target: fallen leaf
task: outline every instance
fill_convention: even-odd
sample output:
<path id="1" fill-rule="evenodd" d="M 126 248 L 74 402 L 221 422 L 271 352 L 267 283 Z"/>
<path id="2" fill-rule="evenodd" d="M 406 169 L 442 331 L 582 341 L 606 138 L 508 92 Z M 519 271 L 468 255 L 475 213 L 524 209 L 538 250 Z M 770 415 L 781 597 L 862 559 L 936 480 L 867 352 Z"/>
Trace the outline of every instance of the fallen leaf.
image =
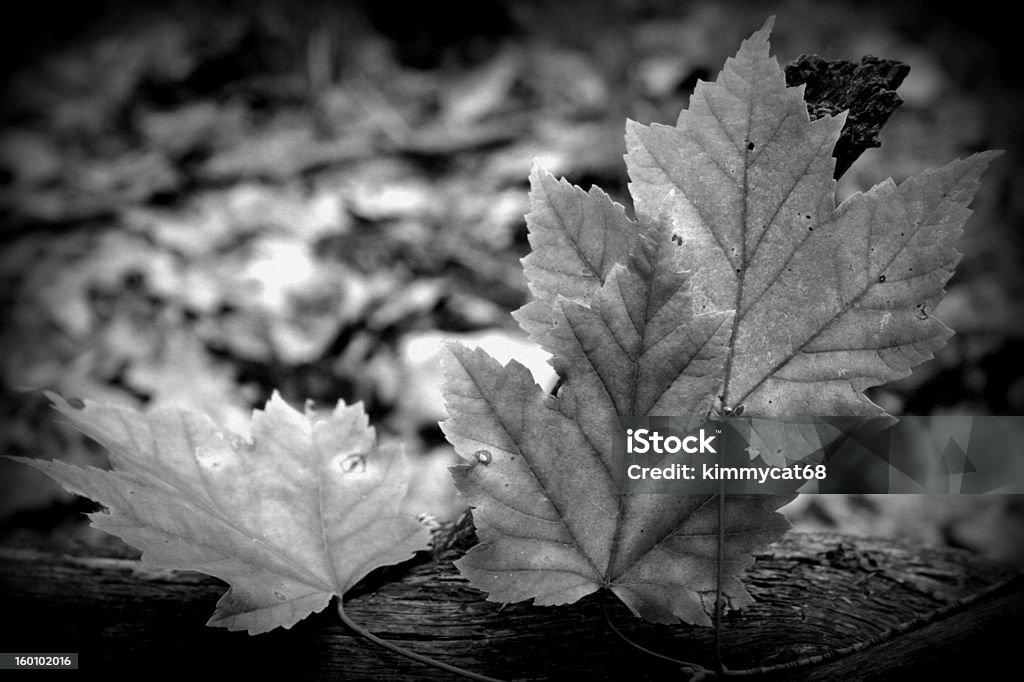
<path id="1" fill-rule="evenodd" d="M 999 152 L 981 153 L 920 174 L 897 186 L 891 179 L 836 206 L 832 151 L 843 127 L 845 114 L 809 121 L 802 87 L 786 88 L 784 74 L 775 59 L 769 57 L 769 23 L 745 42 L 715 83 L 700 83 L 676 126 L 628 124 L 626 158 L 639 222 L 668 223 L 677 236 L 684 262 L 695 271 L 692 288 L 698 310 L 735 310 L 735 320 L 722 396 L 726 406 L 745 405 L 747 415 L 876 415 L 882 412 L 861 393 L 867 388 L 906 376 L 953 334 L 931 315 L 960 256 L 952 245 L 971 212 L 966 208 L 979 185 L 980 175 Z"/>
<path id="2" fill-rule="evenodd" d="M 144 551 L 141 560 L 148 566 L 199 571 L 227 581 L 232 588 L 220 599 L 210 625 L 257 634 L 292 625 L 341 596 L 374 568 L 406 561 L 414 552 L 428 548 L 428 530 L 413 518 L 398 512 L 407 487 L 405 455 L 397 449 L 375 447 L 375 433 L 360 405 L 339 404 L 332 413 L 296 412 L 275 393 L 264 409 L 253 413 L 250 440 L 223 431 L 207 416 L 180 408 L 161 408 L 148 413 L 84 401 L 80 408 L 55 395 L 50 395 L 55 407 L 75 426 L 109 449 L 112 471 L 72 466 L 58 461 L 17 459 L 50 475 L 71 491 L 102 503 L 107 510 L 90 515 L 93 525 Z"/>
<path id="3" fill-rule="evenodd" d="M 453 345 L 446 361 L 446 436 L 466 463 L 453 469 L 457 486 L 473 508 L 480 541 L 457 566 L 492 601 L 567 604 L 601 588 L 611 590 L 636 614 L 653 621 L 709 624 L 720 572 L 725 607 L 737 608 L 752 600 L 737 578 L 759 548 L 780 537 L 789 524 L 775 511 L 792 495 L 727 496 L 720 522 L 718 495 L 622 494 L 614 482 L 612 449 L 620 418 L 677 417 L 698 421 L 715 412 L 764 418 L 885 414 L 860 393 L 868 387 L 904 376 L 952 333 L 930 315 L 959 256 L 950 244 L 970 214 L 966 208 L 993 153 L 979 154 L 896 185 L 889 181 L 836 207 L 833 149 L 844 123 L 844 115 L 809 119 L 801 88 L 787 88 L 782 70 L 768 52 L 769 21 L 728 61 L 717 83 L 700 83 L 676 127 L 627 125 L 628 163 L 637 221 L 596 188 L 587 193 L 534 169 L 528 223 L 533 251 L 522 263 L 535 300 L 515 313 L 520 325 L 549 353 L 562 382 L 554 396 L 538 388 L 525 368 L 514 360 L 504 367 L 484 353 Z M 724 539 L 718 565 L 719 532 Z"/>

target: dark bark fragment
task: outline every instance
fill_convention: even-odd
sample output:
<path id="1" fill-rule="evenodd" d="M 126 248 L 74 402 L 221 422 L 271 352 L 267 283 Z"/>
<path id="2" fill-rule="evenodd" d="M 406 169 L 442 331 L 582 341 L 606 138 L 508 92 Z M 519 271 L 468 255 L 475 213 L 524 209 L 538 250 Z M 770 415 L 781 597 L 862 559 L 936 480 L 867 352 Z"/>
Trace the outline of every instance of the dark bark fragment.
<path id="1" fill-rule="evenodd" d="M 837 161 L 834 177 L 838 179 L 867 148 L 881 146 L 877 135 L 891 114 L 904 102 L 895 92 L 911 68 L 902 62 L 865 56 L 859 64 L 842 60 L 829 60 L 813 55 L 802 55 L 784 68 L 788 86 L 806 84 L 805 98 L 811 120 L 849 110 L 849 115 L 833 154 Z"/>

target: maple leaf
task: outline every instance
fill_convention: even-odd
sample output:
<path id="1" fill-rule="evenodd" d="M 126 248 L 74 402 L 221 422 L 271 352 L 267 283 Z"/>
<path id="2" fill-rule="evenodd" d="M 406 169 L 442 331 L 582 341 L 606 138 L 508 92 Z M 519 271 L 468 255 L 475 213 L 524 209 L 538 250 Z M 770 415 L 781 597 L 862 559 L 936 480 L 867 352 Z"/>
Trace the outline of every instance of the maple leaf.
<path id="1" fill-rule="evenodd" d="M 535 168 L 531 175 L 531 211 L 527 217 L 533 251 L 522 263 L 535 300 L 514 313 L 521 326 L 551 354 L 563 385 L 554 397 L 543 392 L 519 363 L 499 364 L 484 353 L 453 345 L 445 362 L 448 418 L 441 427 L 466 464 L 453 468 L 455 482 L 472 507 L 481 543 L 458 562 L 459 571 L 494 601 L 565 605 L 603 587 L 612 590 L 636 614 L 653 621 L 710 624 L 708 613 L 717 586 L 718 532 L 724 535 L 721 594 L 732 609 L 752 600 L 736 577 L 758 548 L 780 537 L 789 525 L 775 510 L 793 496 L 728 496 L 720 529 L 717 495 L 623 494 L 614 482 L 612 448 L 619 417 L 669 416 L 700 420 L 716 409 L 743 406 L 747 417 L 878 415 L 882 411 L 860 393 L 869 386 L 902 376 L 939 346 L 951 332 L 930 315 L 959 256 L 950 244 L 969 215 L 967 205 L 992 154 L 979 154 L 896 185 L 889 181 L 836 207 L 833 152 L 845 115 L 809 120 L 802 87 L 790 88 L 767 43 L 771 20 L 730 58 L 716 83 L 700 83 L 676 126 L 627 124 L 627 157 L 637 221 L 597 189 L 586 193 Z"/>
<path id="2" fill-rule="evenodd" d="M 516 315 L 521 327 L 537 340 L 543 339 L 557 319 L 558 301 L 562 297 L 586 304 L 616 263 L 623 261 L 632 250 L 638 236 L 638 225 L 626 216 L 624 207 L 611 201 L 607 194 L 596 187 L 587 192 L 543 172 L 535 165 L 531 173 L 531 210 L 527 217 L 532 252 L 522 261 L 529 287 L 536 299 L 519 310 Z"/>
<path id="3" fill-rule="evenodd" d="M 400 562 L 428 546 L 427 528 L 398 510 L 406 490 L 406 464 L 401 450 L 375 446 L 375 434 L 361 406 L 340 404 L 329 414 L 295 412 L 276 392 L 263 410 L 253 411 L 250 440 L 222 431 L 208 416 L 171 406 L 144 414 L 134 410 L 87 401 L 79 408 L 50 393 L 54 406 L 78 428 L 109 449 L 112 471 L 77 467 L 60 462 L 16 458 L 51 476 L 71 491 L 102 503 L 108 509 L 91 515 L 93 525 L 142 550 L 142 563 L 152 566 L 199 571 L 219 578 L 231 584 L 208 624 L 258 634 L 280 627 L 288 628 L 311 613 L 322 610 L 334 595 L 340 596 L 374 568 Z"/>
<path id="4" fill-rule="evenodd" d="M 721 396 L 727 406 L 744 405 L 748 415 L 877 415 L 883 412 L 862 394 L 866 388 L 906 376 L 946 341 L 953 332 L 930 315 L 960 257 L 952 244 L 971 212 L 966 208 L 988 163 L 1000 152 L 984 152 L 923 173 L 897 185 L 890 179 L 836 207 L 832 151 L 846 118 L 845 114 L 809 121 L 801 87 L 787 88 L 781 67 L 769 54 L 770 19 L 727 63 L 717 83 L 700 83 L 675 126 L 628 124 L 626 158 L 637 215 L 641 222 L 670 222 L 685 261 L 696 267 L 692 289 L 700 310 L 735 310 L 735 319 Z"/>

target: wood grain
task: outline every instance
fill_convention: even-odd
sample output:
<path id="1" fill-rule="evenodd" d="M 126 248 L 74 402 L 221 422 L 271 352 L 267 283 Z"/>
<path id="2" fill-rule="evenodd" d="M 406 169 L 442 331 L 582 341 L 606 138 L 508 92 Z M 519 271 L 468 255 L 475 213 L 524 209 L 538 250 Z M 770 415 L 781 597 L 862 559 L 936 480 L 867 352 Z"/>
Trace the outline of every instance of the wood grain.
<path id="1" fill-rule="evenodd" d="M 758 603 L 725 618 L 725 661 L 733 669 L 777 664 L 852 644 L 1001 584 L 1002 588 L 936 621 L 850 656 L 807 670 L 787 671 L 770 679 L 901 679 L 912 673 L 968 674 L 999 680 L 1000 666 L 1015 657 L 1024 608 L 1024 583 L 1011 571 L 959 550 L 925 548 L 902 543 L 829 534 L 792 534 L 762 554 L 744 578 Z M 12 652 L 80 652 L 82 670 L 120 677 L 148 671 L 185 675 L 278 676 L 284 680 L 442 680 L 458 678 L 398 657 L 346 632 L 331 607 L 288 630 L 255 637 L 204 626 L 225 587 L 220 581 L 194 573 L 148 569 L 135 560 L 64 556 L 23 549 L 0 548 L 1 650 Z M 346 610 L 352 618 L 377 634 L 413 650 L 477 672 L 514 680 L 685 680 L 676 667 L 636 652 L 610 632 L 600 610 L 604 598 L 614 622 L 634 639 L 661 653 L 711 666 L 710 629 L 656 626 L 639 622 L 614 601 L 595 594 L 568 608 L 491 604 L 459 578 L 448 557 L 436 561 L 427 557 L 419 563 L 379 572 L 348 595 Z"/>

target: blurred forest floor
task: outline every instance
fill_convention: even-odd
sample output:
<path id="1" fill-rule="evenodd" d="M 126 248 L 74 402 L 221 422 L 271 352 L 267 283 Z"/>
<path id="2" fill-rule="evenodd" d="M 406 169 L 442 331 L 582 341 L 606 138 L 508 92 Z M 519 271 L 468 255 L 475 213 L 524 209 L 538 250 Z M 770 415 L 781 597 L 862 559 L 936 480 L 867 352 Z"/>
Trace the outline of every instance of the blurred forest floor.
<path id="1" fill-rule="evenodd" d="M 712 79 L 743 39 L 776 13 L 773 51 L 784 65 L 803 52 L 856 61 L 868 54 L 905 61 L 912 70 L 899 92 L 906 102 L 882 132 L 882 147 L 867 152 L 840 181 L 841 198 L 892 175 L 897 180 L 984 148 L 1010 150 L 987 175 L 961 247 L 966 255 L 936 315 L 957 331 L 949 346 L 903 381 L 873 390 L 872 397 L 893 414 L 1024 414 L 1024 253 L 1020 91 L 1007 24 L 975 2 L 947 15 L 928 3 L 637 1 L 411 3 L 367 2 L 164 3 L 159 9 L 132 3 L 85 3 L 52 18 L 44 1 L 33 24 L 6 26 L 0 158 L 1 453 L 104 465 L 101 450 L 55 420 L 40 389 L 137 406 L 182 403 L 244 433 L 250 411 L 278 388 L 291 404 L 363 401 L 384 439 L 400 439 L 423 466 L 417 491 L 424 510 L 446 520 L 461 510 L 445 469 L 455 460 L 436 423 L 444 418 L 437 355 L 442 337 L 482 345 L 503 361 L 515 355 L 544 380 L 552 372 L 508 315 L 528 297 L 518 260 L 526 254 L 527 175 L 533 161 L 585 188 L 596 183 L 629 207 L 623 137 L 625 119 L 672 124 L 699 79 Z M 1024 566 L 1024 504 L 1015 497 L 803 497 L 788 510 L 799 527 L 902 536 L 966 547 Z M 0 541 L 107 542 L 85 528 L 79 512 L 93 508 L 26 467 L 3 460 L 0 464 Z"/>

